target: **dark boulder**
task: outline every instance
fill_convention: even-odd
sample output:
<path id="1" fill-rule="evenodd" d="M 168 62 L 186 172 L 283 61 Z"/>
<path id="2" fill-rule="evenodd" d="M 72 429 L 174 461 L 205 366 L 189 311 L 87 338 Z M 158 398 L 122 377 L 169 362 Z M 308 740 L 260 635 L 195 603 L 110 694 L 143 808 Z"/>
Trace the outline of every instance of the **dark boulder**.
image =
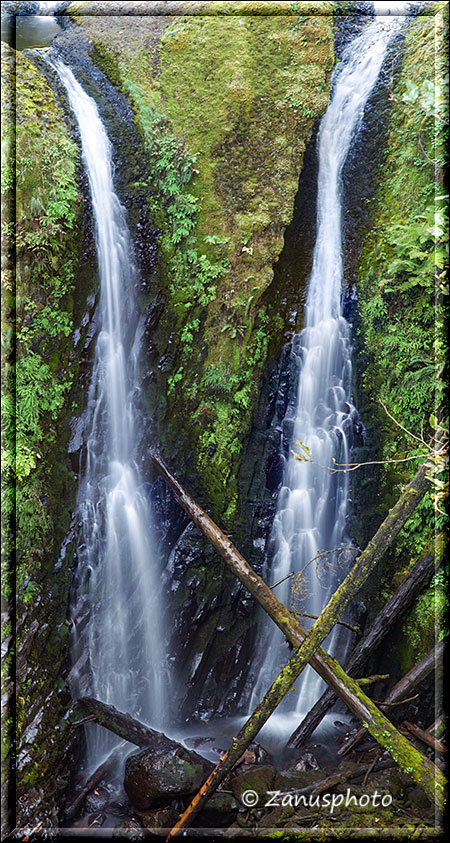
<path id="1" fill-rule="evenodd" d="M 212 764 L 195 753 L 190 752 L 179 744 L 175 749 L 171 747 L 158 751 L 147 749 L 129 757 L 126 761 L 124 787 L 133 805 L 139 809 L 147 809 L 160 800 L 190 795 L 196 793 L 213 768 Z"/>

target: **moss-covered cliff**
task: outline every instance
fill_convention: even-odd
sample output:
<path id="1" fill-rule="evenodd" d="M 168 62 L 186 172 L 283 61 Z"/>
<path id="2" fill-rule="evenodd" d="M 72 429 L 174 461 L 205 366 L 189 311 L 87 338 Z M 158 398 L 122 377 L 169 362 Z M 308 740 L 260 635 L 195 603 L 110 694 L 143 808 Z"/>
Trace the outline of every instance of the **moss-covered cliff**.
<path id="1" fill-rule="evenodd" d="M 76 3 L 68 9 L 79 27 L 58 38 L 57 45 L 87 85 L 84 49 L 109 80 L 131 99 L 143 146 L 126 153 L 141 166 L 137 179 L 123 183 L 134 240 L 139 244 L 144 228 L 133 228 L 134 207 L 145 204 L 150 212 L 146 228 L 158 227 L 158 268 L 140 261 L 147 317 L 143 356 L 148 414 L 154 428 L 150 437 L 194 495 L 233 536 L 238 545 L 256 567 L 261 561 L 268 521 L 263 502 L 272 494 L 265 487 L 265 455 L 262 435 L 248 439 L 252 429 L 260 427 L 266 393 L 260 401 L 261 378 L 270 355 L 269 342 L 280 353 L 286 324 L 277 309 L 287 294 L 273 270 L 283 246 L 283 234 L 292 217 L 306 143 L 328 102 L 330 73 L 334 61 L 332 6 L 328 3 L 165 4 L 158 12 L 158 4 L 133 5 L 131 15 L 106 15 L 115 5 Z M 255 628 L 254 606 L 197 532 L 182 534 L 186 522 L 172 511 L 169 543 L 179 540 L 171 560 L 173 599 L 169 624 L 175 630 L 171 649 L 188 695 L 183 714 L 196 710 L 233 710 L 233 693 L 223 699 L 223 683 L 232 683 L 238 699 L 245 682 Z M 104 114 L 110 134 L 116 130 L 114 115 Z M 160 524 L 168 520 L 163 500 L 162 505 Z M 301 282 L 295 291 L 296 308 L 301 297 Z"/>
<path id="2" fill-rule="evenodd" d="M 64 717 L 69 698 L 62 676 L 66 658 L 69 630 L 66 622 L 69 585 L 69 553 L 58 561 L 62 540 L 70 524 L 70 510 L 74 497 L 74 481 L 67 459 L 68 421 L 72 403 L 71 389 L 77 375 L 79 354 L 74 348 L 74 327 L 82 318 L 89 280 L 80 273 L 84 210 L 78 146 L 71 138 L 62 113 L 48 82 L 29 59 L 2 44 L 2 60 L 5 70 L 2 88 L 2 116 L 5 146 L 2 157 L 3 258 L 2 281 L 4 288 L 2 338 L 3 351 L 5 450 L 3 455 L 5 472 L 3 511 L 5 519 L 3 558 L 7 565 L 2 577 L 8 619 L 3 628 L 2 640 L 7 639 L 8 654 L 2 690 L 9 696 L 9 709 L 3 734 L 6 742 L 5 765 L 14 764 L 18 823 L 24 823 L 40 803 L 40 815 L 53 825 L 52 802 L 70 745 Z"/>
<path id="3" fill-rule="evenodd" d="M 314 123 L 327 106 L 329 74 L 333 63 L 332 26 L 328 3 L 284 4 L 286 14 L 260 14 L 261 7 L 273 4 L 233 4 L 232 15 L 216 16 L 221 4 L 215 3 L 197 8 L 192 16 L 76 17 L 92 43 L 94 60 L 133 100 L 151 172 L 147 184 L 153 218 L 160 229 L 160 277 L 154 280 L 164 296 L 164 311 L 153 337 L 155 361 L 164 361 L 148 388 L 150 405 L 158 426 L 158 437 L 182 474 L 190 476 L 217 518 L 232 527 L 239 511 L 236 479 L 270 333 L 267 312 L 259 300 L 273 278 L 273 265 L 282 249 L 284 228 L 291 220 L 304 149 Z M 92 10 L 91 4 L 71 4 L 70 13 Z"/>
<path id="4" fill-rule="evenodd" d="M 377 193 L 371 208 L 371 228 L 364 241 L 358 280 L 359 322 L 355 359 L 357 403 L 366 424 L 370 454 L 384 463 L 372 477 L 367 473 L 362 484 L 355 480 L 355 496 L 366 526 L 362 541 L 368 539 L 382 516 L 397 498 L 399 487 L 410 479 L 419 463 L 410 457 L 425 451 L 416 437 L 428 438 L 439 419 L 445 424 L 444 367 L 447 350 L 444 328 L 445 266 L 448 261 L 444 185 L 445 119 L 444 66 L 446 21 L 441 13 L 422 15 L 410 22 L 406 35 L 402 71 L 391 93 L 392 109 L 385 151 L 376 178 Z M 371 614 L 391 594 L 414 563 L 426 552 L 442 553 L 442 545 L 435 551 L 435 533 L 442 529 L 443 517 L 434 510 L 432 497 L 442 510 L 436 484 L 403 530 L 384 569 L 370 584 Z M 411 612 L 390 641 L 397 654 L 399 674 L 405 672 L 433 645 L 436 617 L 442 609 L 444 575 L 441 570 Z"/>

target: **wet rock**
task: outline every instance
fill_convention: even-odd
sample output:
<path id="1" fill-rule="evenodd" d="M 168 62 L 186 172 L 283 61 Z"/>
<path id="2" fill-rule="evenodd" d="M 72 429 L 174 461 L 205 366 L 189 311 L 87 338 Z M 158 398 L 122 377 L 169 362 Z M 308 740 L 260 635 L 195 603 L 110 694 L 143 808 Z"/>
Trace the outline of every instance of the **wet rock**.
<path id="1" fill-rule="evenodd" d="M 318 761 L 312 753 L 307 751 L 303 751 L 297 759 L 289 763 L 285 768 L 286 771 L 295 772 L 304 772 L 311 769 L 319 769 L 320 766 Z"/>
<path id="2" fill-rule="evenodd" d="M 136 808 L 143 809 L 149 808 L 158 799 L 195 794 L 212 768 L 208 761 L 180 746 L 178 748 L 156 752 L 152 749 L 146 749 L 135 755 L 130 756 L 126 761 L 124 787 L 131 801 Z"/>
<path id="3" fill-rule="evenodd" d="M 200 815 L 201 818 L 205 818 L 205 822 L 215 816 L 219 824 L 225 821 L 230 822 L 234 819 L 240 806 L 240 804 L 232 794 L 219 791 L 216 791 L 208 801 Z"/>
<path id="4" fill-rule="evenodd" d="M 294 815 L 294 808 L 291 806 L 281 806 L 281 805 L 264 814 L 258 823 L 258 829 L 263 828 L 272 829 L 283 825 L 288 819 Z"/>
<path id="5" fill-rule="evenodd" d="M 303 789 L 325 778 L 326 774 L 324 770 L 314 770 L 310 769 L 306 771 L 291 769 L 277 771 L 274 783 L 274 789 L 284 792 Z"/>
<path id="6" fill-rule="evenodd" d="M 272 756 L 261 746 L 253 741 L 249 746 L 238 761 L 236 767 L 239 767 L 239 774 L 252 767 L 256 764 L 270 765 L 272 761 Z"/>
<path id="7" fill-rule="evenodd" d="M 158 808 L 150 811 L 138 812 L 143 826 L 157 834 L 167 834 L 169 830 L 173 827 L 179 818 L 179 814 L 174 808 L 168 807 L 170 808 Z"/>
<path id="8" fill-rule="evenodd" d="M 109 801 L 110 796 L 106 790 L 102 788 L 102 789 L 95 790 L 88 794 L 85 801 L 85 808 L 88 813 L 91 813 L 103 811 L 106 807 Z"/>
<path id="9" fill-rule="evenodd" d="M 102 826 L 106 818 L 106 813 L 102 812 L 94 812 L 88 815 L 87 822 L 87 826 L 93 828 Z"/>
<path id="10" fill-rule="evenodd" d="M 129 819 L 122 821 L 115 826 L 112 836 L 114 838 L 122 838 L 130 840 L 144 840 L 146 836 L 145 832 L 136 820 L 132 819 Z"/>
<path id="11" fill-rule="evenodd" d="M 234 777 L 230 782 L 230 786 L 233 793 L 240 805 L 247 807 L 257 807 L 257 805 L 263 805 L 267 800 L 267 792 L 273 789 L 273 785 L 278 771 L 273 766 L 267 765 L 252 766 L 247 770 Z M 246 804 L 246 798 L 244 794 L 249 791 L 254 791 L 257 797 L 252 805 Z"/>

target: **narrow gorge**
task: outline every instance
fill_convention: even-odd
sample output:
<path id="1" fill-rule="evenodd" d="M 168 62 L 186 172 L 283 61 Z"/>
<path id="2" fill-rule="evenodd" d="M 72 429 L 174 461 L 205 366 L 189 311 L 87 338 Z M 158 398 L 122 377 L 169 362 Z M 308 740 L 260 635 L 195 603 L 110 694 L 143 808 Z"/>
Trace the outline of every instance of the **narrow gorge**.
<path id="1" fill-rule="evenodd" d="M 254 836 L 334 839 L 338 834 L 440 837 L 444 758 L 442 652 L 446 639 L 445 507 L 447 492 L 446 318 L 448 249 L 446 175 L 448 87 L 446 2 L 90 2 L 2 3 L 2 354 L 4 449 L 2 584 L 3 839 L 90 835 L 103 837 Z"/>

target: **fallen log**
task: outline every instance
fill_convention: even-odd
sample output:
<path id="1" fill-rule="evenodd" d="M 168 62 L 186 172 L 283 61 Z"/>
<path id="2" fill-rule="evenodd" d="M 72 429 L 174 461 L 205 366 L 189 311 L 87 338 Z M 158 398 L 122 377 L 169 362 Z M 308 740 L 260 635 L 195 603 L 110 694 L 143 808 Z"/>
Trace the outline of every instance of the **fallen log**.
<path id="1" fill-rule="evenodd" d="M 391 690 L 384 701 L 379 704 L 381 709 L 388 706 L 396 703 L 402 700 L 406 697 L 436 668 L 442 664 L 444 648 L 444 642 L 442 641 L 427 653 L 425 657 L 416 664 L 405 676 L 401 678 Z M 338 755 L 342 755 L 346 754 L 358 744 L 365 734 L 365 728 L 360 728 L 357 732 L 344 742 L 338 751 Z"/>
<path id="2" fill-rule="evenodd" d="M 419 560 L 394 594 L 380 611 L 362 639 L 356 647 L 345 667 L 346 672 L 354 677 L 362 668 L 392 627 L 412 604 L 418 595 L 429 582 L 440 563 L 442 556 L 437 553 L 434 557 L 428 553 L 423 559 Z M 309 738 L 336 701 L 336 695 L 328 688 L 323 694 L 290 737 L 288 743 L 289 747 L 299 747 Z"/>
<path id="3" fill-rule="evenodd" d="M 87 712 L 95 718 L 95 722 L 112 732 L 121 738 L 139 747 L 152 749 L 155 753 L 174 752 L 183 745 L 168 737 L 163 733 L 143 724 L 131 716 L 118 710 L 113 706 L 102 702 L 92 697 L 83 697 L 77 699 L 75 703 L 77 709 Z M 189 754 L 196 760 L 202 763 L 206 774 L 212 769 L 212 763 L 193 750 L 189 750 Z"/>
<path id="4" fill-rule="evenodd" d="M 180 746 L 163 734 L 143 724 L 128 714 L 121 712 L 111 705 L 106 704 L 92 697 L 81 697 L 76 700 L 74 704 L 81 713 L 95 719 L 96 723 L 106 728 L 121 738 L 134 744 L 139 747 L 145 747 L 167 749 Z"/>
<path id="5" fill-rule="evenodd" d="M 422 729 L 416 725 L 404 720 L 403 724 L 407 730 L 421 741 L 433 749 L 436 754 L 445 755 L 446 751 L 445 745 L 438 739 L 434 737 L 427 731 Z"/>
<path id="6" fill-rule="evenodd" d="M 440 716 L 430 725 L 426 731 L 438 738 L 444 733 L 444 724 L 442 716 Z"/>
<path id="7" fill-rule="evenodd" d="M 172 490 L 176 499 L 214 545 L 231 569 L 277 624 L 292 645 L 300 648 L 289 663 L 294 680 L 308 662 L 336 692 L 376 739 L 392 756 L 402 768 L 406 768 L 413 778 L 442 807 L 445 780 L 440 771 L 425 758 L 400 734 L 362 691 L 356 681 L 347 676 L 339 664 L 326 653 L 320 646 L 373 568 L 405 523 L 428 487 L 427 465 L 422 465 L 377 532 L 374 538 L 363 552 L 310 631 L 306 633 L 295 617 L 275 596 L 265 583 L 253 570 L 228 538 L 182 487 L 159 456 L 152 454 L 152 460 Z M 201 790 L 182 817 L 194 816 Z M 254 732 L 239 751 L 239 758 L 254 736 Z M 182 826 L 178 823 L 169 837 L 181 833 Z M 228 758 L 227 754 L 218 767 Z"/>

